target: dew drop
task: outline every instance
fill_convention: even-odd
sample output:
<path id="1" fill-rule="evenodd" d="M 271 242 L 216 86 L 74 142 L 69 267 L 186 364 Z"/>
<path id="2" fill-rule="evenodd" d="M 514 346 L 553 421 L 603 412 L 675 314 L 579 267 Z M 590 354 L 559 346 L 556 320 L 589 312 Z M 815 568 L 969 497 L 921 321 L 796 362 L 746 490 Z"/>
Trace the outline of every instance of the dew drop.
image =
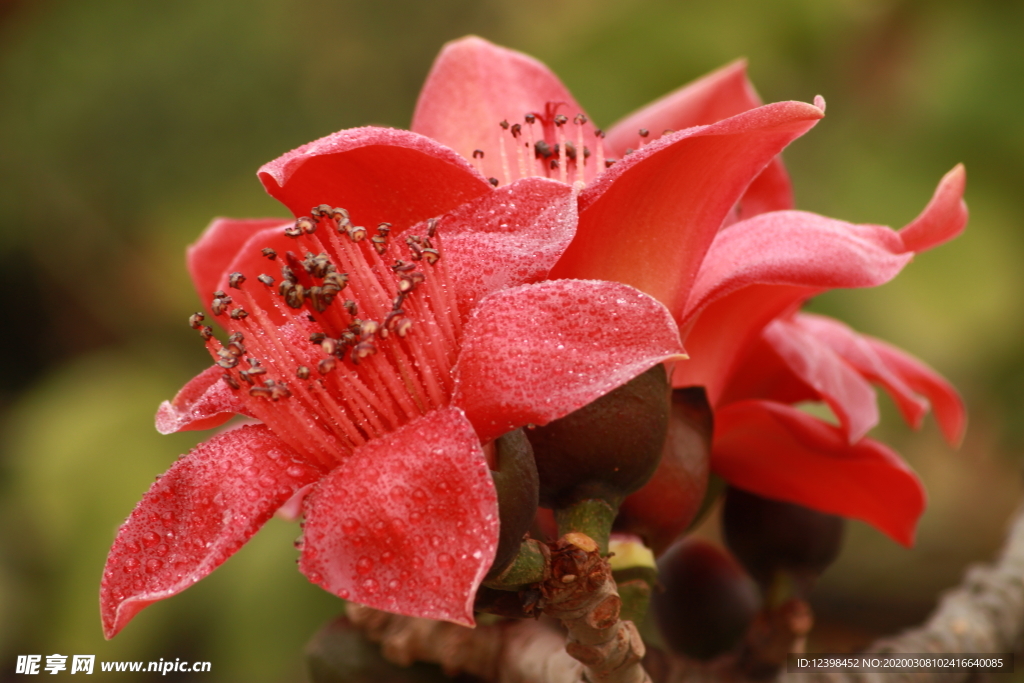
<path id="1" fill-rule="evenodd" d="M 388 582 L 387 586 L 390 592 L 394 592 L 400 587 L 400 583 L 397 579 L 393 579 Z"/>
<path id="2" fill-rule="evenodd" d="M 348 535 L 356 532 L 360 527 L 359 521 L 354 518 L 348 518 L 343 521 L 341 526 L 344 533 Z"/>
<path id="3" fill-rule="evenodd" d="M 293 465 L 287 469 L 287 473 L 289 476 L 297 478 L 303 476 L 305 469 L 297 465 Z"/>
<path id="4" fill-rule="evenodd" d="M 130 572 L 137 570 L 141 564 L 138 558 L 130 557 L 125 560 L 123 567 L 124 566 L 125 571 Z"/>
<path id="5" fill-rule="evenodd" d="M 394 553 L 390 551 L 385 551 L 380 558 L 382 563 L 386 564 L 390 564 L 394 559 Z"/>
<path id="6" fill-rule="evenodd" d="M 268 475 L 264 475 L 259 478 L 259 483 L 262 487 L 267 488 L 273 488 L 276 482 L 275 482 L 274 478 Z"/>
<path id="7" fill-rule="evenodd" d="M 449 569 L 453 567 L 455 563 L 454 559 L 450 554 L 446 553 L 440 553 L 437 557 L 438 566 L 444 569 Z"/>
<path id="8" fill-rule="evenodd" d="M 162 560 L 156 558 L 152 558 L 147 560 L 145 564 L 146 571 L 150 573 L 156 572 L 162 568 L 163 564 Z"/>
<path id="9" fill-rule="evenodd" d="M 368 578 L 363 581 L 361 585 L 365 593 L 369 595 L 375 595 L 379 590 L 379 584 L 374 578 Z"/>
<path id="10" fill-rule="evenodd" d="M 140 576 L 135 579 L 132 584 L 133 588 L 137 591 L 141 591 L 145 587 L 145 583 L 144 579 Z"/>
<path id="11" fill-rule="evenodd" d="M 154 549 L 154 553 L 159 557 L 165 557 L 169 551 L 169 546 L 166 544 L 160 544 Z"/>
<path id="12" fill-rule="evenodd" d="M 350 593 L 347 589 L 343 589 L 339 591 L 339 596 L 343 599 L 347 599 L 350 597 Z"/>
<path id="13" fill-rule="evenodd" d="M 142 539 L 145 547 L 150 548 L 157 544 L 160 540 L 159 535 L 152 531 L 145 533 Z"/>
<path id="14" fill-rule="evenodd" d="M 261 498 L 262 496 L 261 492 L 257 489 L 251 488 L 246 491 L 245 495 L 246 499 L 251 502 L 255 502 Z"/>
<path id="15" fill-rule="evenodd" d="M 357 573 L 364 575 L 372 571 L 374 564 L 372 559 L 367 556 L 361 556 L 356 563 L 356 569 Z"/>
<path id="16" fill-rule="evenodd" d="M 322 575 L 317 572 L 309 572 L 307 575 L 308 580 L 313 583 L 317 584 L 321 583 L 322 579 Z"/>

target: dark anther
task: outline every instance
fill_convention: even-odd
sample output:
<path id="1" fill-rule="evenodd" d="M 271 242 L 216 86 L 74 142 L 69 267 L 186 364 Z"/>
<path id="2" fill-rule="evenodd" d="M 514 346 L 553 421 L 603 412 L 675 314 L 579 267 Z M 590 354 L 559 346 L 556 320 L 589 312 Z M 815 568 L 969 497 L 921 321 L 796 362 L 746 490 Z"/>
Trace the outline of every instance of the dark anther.
<path id="1" fill-rule="evenodd" d="M 355 346 L 352 351 L 351 356 L 353 363 L 358 364 L 363 359 L 369 356 L 377 353 L 377 346 L 370 341 L 362 341 Z"/>
<path id="2" fill-rule="evenodd" d="M 305 292 L 305 288 L 300 284 L 292 284 L 284 295 L 285 301 L 288 306 L 294 309 L 302 308 L 304 304 Z"/>
<path id="3" fill-rule="evenodd" d="M 392 312 L 402 312 L 402 306 L 406 297 L 408 296 L 408 292 L 398 292 L 398 293 L 393 301 Z"/>
<path id="4" fill-rule="evenodd" d="M 231 388 L 236 390 L 240 388 L 240 386 L 236 379 L 229 373 L 225 372 L 222 376 L 222 378 L 227 385 Z"/>
<path id="5" fill-rule="evenodd" d="M 535 123 L 536 119 L 536 115 L 533 113 L 529 113 L 525 114 L 524 119 L 527 124 L 531 124 Z"/>
<path id="6" fill-rule="evenodd" d="M 378 323 L 371 320 L 362 322 L 359 333 L 361 341 L 365 341 L 372 338 L 378 331 L 380 327 Z"/>
<path id="7" fill-rule="evenodd" d="M 435 264 L 440 258 L 440 254 L 438 250 L 433 248 L 423 249 L 422 256 L 424 261 L 431 265 Z"/>
<path id="8" fill-rule="evenodd" d="M 239 331 L 234 331 L 228 338 L 228 343 L 235 342 L 242 342 L 245 338 L 243 333 Z"/>
<path id="9" fill-rule="evenodd" d="M 274 278 L 266 274 L 260 274 L 257 278 L 260 282 L 269 287 L 273 285 L 275 281 Z"/>
<path id="10" fill-rule="evenodd" d="M 648 137 L 649 133 L 649 130 L 644 128 L 640 128 L 638 132 L 640 136 L 640 137 L 644 138 Z"/>
<path id="11" fill-rule="evenodd" d="M 559 168 L 559 164 L 558 160 L 554 158 L 550 160 L 549 165 L 550 169 L 555 170 Z"/>
<path id="12" fill-rule="evenodd" d="M 240 320 L 248 317 L 248 313 L 240 307 L 230 310 L 230 317 L 235 320 Z"/>
<path id="13" fill-rule="evenodd" d="M 560 127 L 568 122 L 568 117 L 563 114 L 558 114 L 554 116 L 554 121 L 555 125 Z"/>
<path id="14" fill-rule="evenodd" d="M 296 376 L 300 379 L 304 380 L 308 379 L 310 375 L 310 371 L 308 367 L 303 365 L 299 365 L 296 370 Z"/>
<path id="15" fill-rule="evenodd" d="M 499 124 L 503 129 L 508 130 L 509 128 L 509 122 L 506 120 L 502 120 Z"/>
<path id="16" fill-rule="evenodd" d="M 356 316 L 358 311 L 358 307 L 355 301 L 351 300 L 346 300 L 343 305 L 347 312 L 352 316 Z"/>
<path id="17" fill-rule="evenodd" d="M 488 177 L 488 181 L 492 186 L 496 187 L 500 184 L 498 179 L 494 177 L 490 177 L 489 179 Z"/>
<path id="18" fill-rule="evenodd" d="M 272 401 L 277 401 L 282 398 L 287 398 L 291 396 L 291 392 L 284 382 L 273 383 L 271 380 L 264 384 L 271 385 L 271 395 L 270 397 Z"/>
<path id="19" fill-rule="evenodd" d="M 383 255 L 387 249 L 387 237 L 380 235 L 375 235 L 371 237 L 371 241 L 375 250 L 379 255 Z"/>
<path id="20" fill-rule="evenodd" d="M 635 150 L 631 148 L 627 148 L 625 151 L 626 156 L 627 155 L 632 154 Z"/>
<path id="21" fill-rule="evenodd" d="M 336 364 L 336 359 L 333 357 L 328 357 L 321 360 L 318 365 L 318 372 L 322 375 L 326 375 L 332 370 L 333 370 Z"/>
<path id="22" fill-rule="evenodd" d="M 316 221 L 309 217 L 301 217 L 296 220 L 295 227 L 305 234 L 311 234 L 315 232 L 317 227 Z"/>
<path id="23" fill-rule="evenodd" d="M 255 365 L 248 370 L 248 375 L 253 376 L 257 376 L 267 373 L 266 368 L 258 365 Z"/>
<path id="24" fill-rule="evenodd" d="M 578 113 L 574 118 L 574 124 L 581 125 L 585 124 L 588 120 L 586 116 L 582 113 Z"/>
<path id="25" fill-rule="evenodd" d="M 603 130 L 601 129 L 595 129 L 594 133 L 596 137 L 600 138 L 604 138 L 605 134 Z"/>
<path id="26" fill-rule="evenodd" d="M 311 209 L 311 214 L 315 217 L 319 218 L 321 217 L 332 216 L 334 209 L 327 204 L 321 204 Z"/>
<path id="27" fill-rule="evenodd" d="M 411 329 L 413 324 L 412 320 L 404 316 L 396 321 L 393 328 L 396 334 L 400 337 L 405 337 Z"/>
<path id="28" fill-rule="evenodd" d="M 213 336 L 213 331 L 211 327 L 204 325 L 199 330 L 201 337 L 205 340 L 210 340 Z"/>
<path id="29" fill-rule="evenodd" d="M 241 342 L 237 341 L 229 341 L 228 347 L 225 347 L 226 351 L 235 357 L 240 358 L 245 355 L 246 351 L 245 347 Z"/>
<path id="30" fill-rule="evenodd" d="M 427 220 L 427 234 L 428 238 L 432 238 L 435 236 L 438 225 L 439 225 L 440 219 L 436 217 L 432 217 Z"/>
<path id="31" fill-rule="evenodd" d="M 308 314 L 304 317 L 306 317 L 307 321 L 315 323 L 317 321 L 316 317 L 311 314 Z"/>
<path id="32" fill-rule="evenodd" d="M 571 160 L 575 160 L 577 156 L 575 146 L 570 142 L 566 140 L 565 147 L 565 154 L 567 158 Z"/>
<path id="33" fill-rule="evenodd" d="M 227 297 L 227 295 L 224 291 L 220 290 L 218 290 L 213 293 L 213 297 L 218 298 L 223 298 Z"/>
<path id="34" fill-rule="evenodd" d="M 605 162 L 605 166 L 606 168 L 610 168 L 612 166 L 616 163 L 616 159 L 606 159 Z"/>
<path id="35" fill-rule="evenodd" d="M 294 224 L 289 226 L 284 229 L 284 234 L 289 237 L 296 238 L 302 235 L 303 233 L 302 229 L 298 225 Z"/>
<path id="36" fill-rule="evenodd" d="M 334 269 L 327 254 L 323 252 L 315 256 L 308 254 L 306 259 L 302 263 L 304 269 L 313 276 L 319 278 L 324 278 L 326 274 Z"/>
<path id="37" fill-rule="evenodd" d="M 238 272 L 234 272 L 229 275 L 228 282 L 229 286 L 233 288 L 238 289 L 243 282 L 247 279 L 242 273 Z"/>
<path id="38" fill-rule="evenodd" d="M 305 293 L 306 297 L 309 298 L 314 309 L 319 313 L 323 313 L 327 308 L 330 302 L 323 294 L 322 287 L 313 285 Z"/>
<path id="39" fill-rule="evenodd" d="M 521 124 L 518 123 L 511 126 L 511 132 L 514 138 L 518 138 L 521 134 Z"/>
<path id="40" fill-rule="evenodd" d="M 340 224 L 349 224 L 349 214 L 347 210 L 340 207 L 338 207 L 333 209 L 330 213 L 331 217 Z"/>
<path id="41" fill-rule="evenodd" d="M 217 365 L 225 369 L 230 369 L 236 367 L 240 361 L 235 357 L 228 354 L 221 357 L 217 360 Z"/>
<path id="42" fill-rule="evenodd" d="M 584 157 L 585 159 L 590 157 L 591 156 L 591 152 L 588 147 L 584 146 Z"/>
<path id="43" fill-rule="evenodd" d="M 668 135 L 674 133 L 675 131 L 671 129 L 665 129 L 662 134 L 663 135 Z"/>
<path id="44" fill-rule="evenodd" d="M 347 231 L 348 235 L 353 242 L 357 242 L 361 241 L 366 238 L 367 234 L 366 228 L 361 226 L 353 226 Z"/>
<path id="45" fill-rule="evenodd" d="M 249 372 L 244 370 L 239 372 L 239 376 L 242 380 L 251 385 L 254 384 L 254 380 L 250 376 Z"/>
<path id="46" fill-rule="evenodd" d="M 270 247 L 266 247 L 261 250 L 262 255 L 273 261 L 277 256 L 277 251 Z"/>
<path id="47" fill-rule="evenodd" d="M 295 276 L 294 272 L 291 267 L 286 265 L 282 265 L 281 271 L 283 280 L 294 284 L 298 282 L 298 278 Z"/>
<path id="48" fill-rule="evenodd" d="M 249 389 L 250 396 L 256 397 L 261 396 L 269 398 L 272 394 L 272 390 L 266 387 L 254 386 Z"/>
<path id="49" fill-rule="evenodd" d="M 334 295 L 345 289 L 349 279 L 347 274 L 332 271 L 327 273 L 324 277 L 323 287 L 324 291 L 331 291 Z"/>
<path id="50" fill-rule="evenodd" d="M 480 149 L 475 149 L 473 152 L 473 158 L 476 159 L 482 159 L 484 156 L 484 151 Z"/>
<path id="51" fill-rule="evenodd" d="M 389 234 L 392 224 L 388 222 L 382 222 L 378 224 L 377 231 L 379 235 L 386 236 Z"/>
<path id="52" fill-rule="evenodd" d="M 413 264 L 405 262 L 399 259 L 392 267 L 393 272 L 406 272 L 412 270 L 414 270 L 416 266 Z"/>
<path id="53" fill-rule="evenodd" d="M 194 329 L 200 329 L 202 321 L 205 320 L 205 315 L 201 312 L 196 312 L 189 317 L 189 325 Z"/>
<path id="54" fill-rule="evenodd" d="M 338 342 L 335 338 L 327 337 L 323 339 L 320 345 L 323 352 L 329 355 L 334 355 L 338 348 Z"/>
<path id="55" fill-rule="evenodd" d="M 316 332 L 309 335 L 309 341 L 315 344 L 319 344 L 325 340 L 327 336 L 324 332 Z"/>
<path id="56" fill-rule="evenodd" d="M 539 158 L 548 158 L 553 154 L 550 146 L 545 140 L 539 140 L 535 142 L 535 155 Z"/>
<path id="57" fill-rule="evenodd" d="M 231 303 L 229 298 L 226 300 L 218 297 L 213 299 L 211 303 L 211 310 L 214 315 L 218 316 L 223 313 L 227 306 Z"/>

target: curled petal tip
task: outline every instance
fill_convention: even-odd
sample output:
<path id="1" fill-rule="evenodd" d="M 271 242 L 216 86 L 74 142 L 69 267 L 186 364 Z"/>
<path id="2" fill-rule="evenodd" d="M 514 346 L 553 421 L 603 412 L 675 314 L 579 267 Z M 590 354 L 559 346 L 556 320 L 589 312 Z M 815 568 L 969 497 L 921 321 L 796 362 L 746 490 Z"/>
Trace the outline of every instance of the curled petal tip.
<path id="1" fill-rule="evenodd" d="M 826 109 L 826 103 L 822 95 L 815 95 L 813 102 L 814 106 L 821 110 L 822 114 L 824 114 Z"/>

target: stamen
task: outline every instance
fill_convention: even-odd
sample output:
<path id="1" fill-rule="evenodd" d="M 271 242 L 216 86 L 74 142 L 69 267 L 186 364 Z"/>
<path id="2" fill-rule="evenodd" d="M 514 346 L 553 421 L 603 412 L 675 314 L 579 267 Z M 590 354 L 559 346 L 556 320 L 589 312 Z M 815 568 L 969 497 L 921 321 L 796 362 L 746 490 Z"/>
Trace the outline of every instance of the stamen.
<path id="1" fill-rule="evenodd" d="M 606 164 L 603 142 L 605 135 L 602 129 L 595 129 L 596 145 L 596 152 L 597 156 L 596 161 L 596 173 L 598 174 L 611 165 Z"/>
<path id="2" fill-rule="evenodd" d="M 587 118 L 583 113 L 579 113 L 573 118 L 576 125 L 576 150 L 582 154 L 582 158 L 576 158 L 576 169 L 575 180 L 578 182 L 585 182 L 584 169 L 586 157 L 583 135 L 584 124 L 587 122 Z"/>
<path id="3" fill-rule="evenodd" d="M 502 170 L 505 184 L 511 183 L 511 175 L 505 145 L 504 135 L 499 134 L 499 149 L 502 166 Z M 504 131 L 509 129 L 509 124 L 507 120 L 503 120 L 500 125 Z"/>

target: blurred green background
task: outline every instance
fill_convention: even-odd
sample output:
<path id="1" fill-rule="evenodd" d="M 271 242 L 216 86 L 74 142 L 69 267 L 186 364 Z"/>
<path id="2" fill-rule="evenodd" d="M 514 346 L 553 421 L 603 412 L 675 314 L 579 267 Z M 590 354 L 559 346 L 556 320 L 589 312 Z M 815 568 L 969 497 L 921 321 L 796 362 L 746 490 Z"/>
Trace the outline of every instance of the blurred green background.
<path id="1" fill-rule="evenodd" d="M 817 591 L 818 648 L 850 648 L 924 617 L 940 590 L 956 583 L 967 564 L 991 557 L 1020 495 L 1020 455 L 1024 440 L 1024 230 L 1024 119 L 1024 3 L 1005 0 L 776 0 L 718 0 L 375 0 L 180 0 L 171 4 L 122 0 L 0 0 L 0 280 L 5 297 L 0 388 L 0 680 L 12 679 L 16 654 L 96 654 L 99 659 L 188 659 L 214 662 L 204 681 L 302 681 L 301 646 L 340 603 L 307 583 L 294 567 L 296 526 L 274 520 L 228 564 L 186 593 L 147 609 L 113 642 L 102 641 L 96 597 L 102 565 L 116 528 L 155 477 L 202 435 L 158 436 L 151 425 L 155 406 L 210 361 L 184 320 L 198 305 L 183 267 L 183 250 L 214 216 L 286 215 L 261 189 L 254 170 L 288 149 L 342 128 L 371 123 L 407 127 L 420 83 L 444 41 L 472 32 L 537 56 L 557 72 L 600 126 L 739 55 L 749 58 L 751 76 L 766 101 L 827 97 L 829 116 L 785 153 L 801 208 L 853 221 L 903 225 L 925 205 L 938 179 L 958 161 L 967 164 L 971 224 L 963 238 L 920 257 L 893 283 L 875 290 L 832 293 L 812 305 L 904 347 L 945 373 L 960 387 L 970 408 L 971 428 L 959 453 L 944 446 L 931 419 L 919 434 L 907 431 L 884 398 L 885 422 L 875 433 L 905 454 L 928 484 L 932 500 L 913 550 L 904 550 L 867 527 L 853 524 L 847 550 Z"/>

